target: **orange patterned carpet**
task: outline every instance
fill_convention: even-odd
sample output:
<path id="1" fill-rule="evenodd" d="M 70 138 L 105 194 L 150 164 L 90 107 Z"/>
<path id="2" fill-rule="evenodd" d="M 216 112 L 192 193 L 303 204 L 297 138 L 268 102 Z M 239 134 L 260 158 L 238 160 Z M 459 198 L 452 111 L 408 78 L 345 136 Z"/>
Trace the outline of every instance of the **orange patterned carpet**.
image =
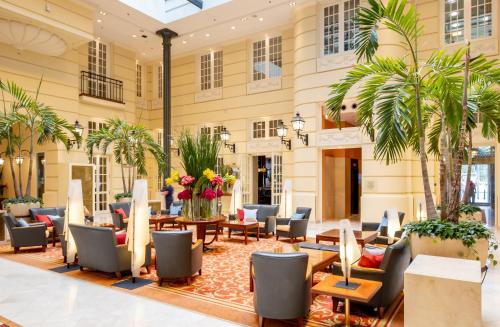
<path id="1" fill-rule="evenodd" d="M 115 289 L 155 299 L 164 302 L 211 315 L 245 325 L 254 326 L 259 324 L 253 308 L 253 294 L 249 290 L 249 259 L 252 252 L 272 249 L 281 246 L 282 242 L 271 239 L 261 239 L 258 243 L 251 237 L 248 246 L 239 240 L 227 240 L 225 235 L 210 246 L 214 250 L 203 255 L 203 275 L 195 277 L 191 285 L 187 286 L 181 282 L 164 283 L 160 288 L 155 282 L 131 291 L 113 287 Z M 383 319 L 378 319 L 376 312 L 369 308 L 352 305 L 351 310 L 351 326 L 380 327 L 384 326 L 403 327 L 403 302 L 401 297 L 387 311 Z M 54 268 L 63 264 L 60 246 L 58 243 L 55 248 L 50 245 L 45 253 L 30 250 L 14 255 L 12 249 L 8 246 L 0 247 L 0 256 L 12 260 L 45 269 Z M 333 314 L 331 298 L 324 296 L 318 296 L 314 299 L 307 322 L 307 326 L 330 326 L 344 322 L 344 317 L 341 306 L 338 313 Z M 110 287 L 117 282 L 113 275 L 96 272 L 74 270 L 64 274 Z M 157 277 L 153 268 L 150 274 L 145 274 L 140 277 L 156 281 Z M 314 275 L 315 283 L 325 277 L 327 273 L 321 272 Z M 289 323 L 275 321 L 268 325 L 276 326 L 289 325 Z"/>

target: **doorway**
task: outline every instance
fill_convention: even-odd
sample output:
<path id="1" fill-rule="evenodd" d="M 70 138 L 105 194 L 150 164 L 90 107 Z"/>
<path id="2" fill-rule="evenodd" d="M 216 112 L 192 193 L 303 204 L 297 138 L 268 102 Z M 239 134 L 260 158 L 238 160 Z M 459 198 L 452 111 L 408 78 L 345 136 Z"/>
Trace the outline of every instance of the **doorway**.
<path id="1" fill-rule="evenodd" d="M 362 168 L 361 165 L 362 161 L 361 148 L 349 148 L 347 149 L 328 149 L 322 151 L 322 208 L 324 220 L 335 220 L 347 218 L 355 220 L 359 220 L 360 206 L 360 200 L 362 192 L 361 185 Z"/>
<path id="2" fill-rule="evenodd" d="M 82 188 L 83 200 L 84 206 L 89 210 L 91 214 L 95 214 L 95 209 L 93 205 L 94 183 L 94 169 L 93 165 L 71 165 L 71 179 L 77 179 L 81 180 L 82 184 Z"/>
<path id="3" fill-rule="evenodd" d="M 273 154 L 271 155 L 260 155 L 252 157 L 252 175 L 253 186 L 252 188 L 253 192 L 252 196 L 254 203 L 261 204 L 279 204 L 281 200 L 282 182 L 283 182 L 282 171 L 282 154 Z"/>
<path id="4" fill-rule="evenodd" d="M 37 181 L 37 197 L 41 199 L 43 199 L 43 195 L 45 190 L 45 154 L 43 153 L 37 153 L 37 161 L 36 159 L 37 164 L 36 167 L 37 167 L 36 171 Z"/>

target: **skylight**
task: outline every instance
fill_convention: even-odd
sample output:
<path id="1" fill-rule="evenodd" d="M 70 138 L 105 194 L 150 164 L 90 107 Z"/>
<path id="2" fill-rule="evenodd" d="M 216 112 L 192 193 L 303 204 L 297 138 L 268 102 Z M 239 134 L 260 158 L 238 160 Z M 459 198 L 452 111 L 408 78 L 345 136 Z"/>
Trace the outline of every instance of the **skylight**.
<path id="1" fill-rule="evenodd" d="M 148 1 L 140 0 L 118 0 L 121 2 L 165 24 L 170 23 L 200 12 L 202 11 L 228 2 L 232 0 L 146 0 Z M 198 8 L 202 6 L 202 9 Z"/>

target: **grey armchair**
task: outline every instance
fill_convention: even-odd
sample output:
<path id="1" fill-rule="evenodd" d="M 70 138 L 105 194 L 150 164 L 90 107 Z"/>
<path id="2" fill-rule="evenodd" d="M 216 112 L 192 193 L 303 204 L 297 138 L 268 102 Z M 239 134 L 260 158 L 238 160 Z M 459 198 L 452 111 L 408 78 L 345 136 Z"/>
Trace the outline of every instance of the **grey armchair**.
<path id="1" fill-rule="evenodd" d="M 368 305 L 378 308 L 379 316 L 383 317 L 385 309 L 390 306 L 401 293 L 403 289 L 404 281 L 404 273 L 410 263 L 411 256 L 408 238 L 402 238 L 395 243 L 387 247 L 384 257 L 379 269 L 367 268 L 357 266 L 353 266 L 351 270 L 351 277 L 356 278 L 378 281 L 382 282 L 382 286 L 375 296 L 371 300 Z M 340 263 L 334 263 L 333 268 L 333 274 L 343 276 Z M 334 298 L 334 311 L 340 299 Z"/>
<path id="2" fill-rule="evenodd" d="M 127 224 L 128 223 L 124 222 L 123 217 L 119 214 L 115 212 L 119 208 L 123 209 L 127 216 L 127 218 L 130 214 L 130 206 L 131 206 L 130 202 L 118 202 L 116 203 L 111 203 L 109 204 L 109 208 L 112 218 L 113 223 L 118 230 L 122 230 L 127 228 Z"/>
<path id="3" fill-rule="evenodd" d="M 273 205 L 251 204 L 247 204 L 243 205 L 243 209 L 253 210 L 257 209 L 257 217 L 256 217 L 259 222 L 259 229 L 260 233 L 263 233 L 267 237 L 269 233 L 275 234 L 276 222 L 276 217 L 278 213 L 279 209 L 279 205 Z M 257 229 L 250 231 L 255 233 Z"/>
<path id="4" fill-rule="evenodd" d="M 203 243 L 201 239 L 192 245 L 192 231 L 158 231 L 151 234 L 155 245 L 156 255 L 156 266 L 158 279 L 158 283 L 161 287 L 163 279 L 168 279 L 185 278 L 188 285 L 190 284 L 192 276 L 196 273 L 202 274 L 202 265 Z"/>
<path id="5" fill-rule="evenodd" d="M 285 237 L 290 239 L 291 241 L 296 240 L 297 237 L 303 237 L 306 242 L 308 221 L 312 210 L 311 208 L 303 207 L 297 207 L 296 212 L 305 216 L 301 219 L 281 218 L 277 218 L 276 237 L 276 241 L 281 237 Z"/>
<path id="6" fill-rule="evenodd" d="M 18 253 L 21 247 L 29 247 L 40 246 L 45 253 L 47 244 L 47 228 L 45 223 L 33 223 L 28 226 L 22 227 L 19 226 L 16 218 L 10 213 L 4 213 L 3 216 L 5 222 L 10 236 L 11 245 L 14 249 L 14 254 Z"/>
<path id="7" fill-rule="evenodd" d="M 63 207 L 53 207 L 49 208 L 33 208 L 29 209 L 30 216 L 31 220 L 32 221 L 36 222 L 36 216 L 39 215 L 48 215 L 64 217 L 65 212 L 65 208 Z M 54 247 L 57 240 L 57 232 L 56 234 L 53 227 L 47 227 L 47 231 L 50 232 L 48 236 L 51 240 Z"/>
<path id="8" fill-rule="evenodd" d="M 378 244 L 382 244 L 387 245 L 388 243 L 387 227 L 388 223 L 388 213 L 385 209 L 382 219 L 381 217 L 381 222 L 377 223 L 363 222 L 362 225 L 362 231 L 377 231 L 379 234 L 375 240 L 371 243 Z M 398 216 L 400 224 L 402 226 L 405 215 L 405 212 L 398 212 Z M 402 230 L 395 232 L 395 237 L 400 238 L 402 237 Z"/>
<path id="9" fill-rule="evenodd" d="M 303 318 L 309 313 L 311 302 L 312 268 L 308 263 L 308 255 L 305 253 L 278 253 L 254 252 L 252 255 L 252 262 L 253 268 L 251 273 L 255 287 L 254 292 L 254 307 L 259 319 L 260 326 L 264 326 L 266 319 L 281 319 L 279 320 L 297 319 L 298 326 L 304 326 Z"/>
<path id="10" fill-rule="evenodd" d="M 122 245 L 117 245 L 114 229 L 103 227 L 95 227 L 83 225 L 70 224 L 69 228 L 75 240 L 78 258 L 78 262 L 81 270 L 85 267 L 104 272 L 110 273 L 114 273 L 118 279 L 121 279 L 121 273 L 124 271 L 130 271 L 131 267 L 131 255 L 126 244 Z M 146 260 L 145 265 L 147 269 L 151 261 L 151 249 L 149 245 L 146 248 Z"/>
<path id="11" fill-rule="evenodd" d="M 59 217 L 61 218 L 52 219 L 52 222 L 54 226 L 54 231 L 58 237 L 59 239 L 61 244 L 62 254 L 64 258 L 64 262 L 66 263 L 67 259 L 67 243 L 65 238 L 64 229 L 65 218 L 63 217 Z"/>

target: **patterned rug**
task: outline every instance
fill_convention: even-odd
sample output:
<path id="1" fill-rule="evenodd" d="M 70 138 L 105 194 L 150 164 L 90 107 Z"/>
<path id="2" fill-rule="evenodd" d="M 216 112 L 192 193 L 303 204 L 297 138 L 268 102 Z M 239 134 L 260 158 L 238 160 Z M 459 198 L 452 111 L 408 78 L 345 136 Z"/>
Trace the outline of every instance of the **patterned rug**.
<path id="1" fill-rule="evenodd" d="M 21 326 L 13 322 L 2 316 L 0 316 L 0 327 L 21 327 Z"/>
<path id="2" fill-rule="evenodd" d="M 115 289 L 139 295 L 200 312 L 245 325 L 254 326 L 258 325 L 258 320 L 253 307 L 253 293 L 249 291 L 249 259 L 252 252 L 271 250 L 282 245 L 282 241 L 276 241 L 272 238 L 262 239 L 258 242 L 250 238 L 248 245 L 237 239 L 228 240 L 225 235 L 211 245 L 212 251 L 204 253 L 202 275 L 194 278 L 192 284 L 188 286 L 181 281 L 165 283 L 160 287 L 155 283 L 151 283 L 133 290 L 112 287 Z M 402 316 L 403 301 L 402 296 L 387 310 L 383 319 L 378 319 L 377 313 L 371 308 L 353 304 L 351 308 L 351 326 L 380 327 L 384 326 L 403 327 Z M 58 243 L 55 248 L 50 246 L 45 253 L 41 252 L 28 250 L 15 255 L 10 247 L 6 246 L 0 247 L 0 255 L 4 258 L 46 269 L 51 269 L 63 265 L 60 246 Z M 345 322 L 341 304 L 336 313 L 332 313 L 332 302 L 330 297 L 324 296 L 317 296 L 313 302 L 306 326 L 330 326 Z M 64 274 L 110 287 L 117 282 L 113 275 L 104 273 L 74 270 Z M 153 268 L 150 274 L 146 274 L 145 269 L 141 278 L 157 281 L 156 273 Z M 314 281 L 318 282 L 327 276 L 326 272 L 315 273 Z M 291 324 L 286 322 L 273 321 L 269 326 L 280 326 Z M 130 278 L 125 275 L 124 279 Z"/>

